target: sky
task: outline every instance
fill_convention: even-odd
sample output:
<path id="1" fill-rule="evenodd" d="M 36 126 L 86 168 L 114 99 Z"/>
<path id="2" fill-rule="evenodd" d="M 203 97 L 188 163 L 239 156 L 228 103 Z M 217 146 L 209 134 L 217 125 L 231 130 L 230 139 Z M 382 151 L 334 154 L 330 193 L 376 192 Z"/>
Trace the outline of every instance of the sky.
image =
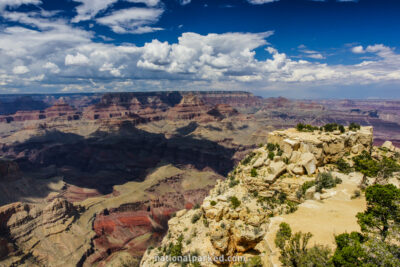
<path id="1" fill-rule="evenodd" d="M 236 90 L 249 91 L 262 96 L 282 96 L 292 98 L 380 98 L 385 99 L 400 98 L 400 1 L 394 0 L 167 0 L 0 0 L 0 93 L 68 93 L 91 92 L 180 90 Z"/>

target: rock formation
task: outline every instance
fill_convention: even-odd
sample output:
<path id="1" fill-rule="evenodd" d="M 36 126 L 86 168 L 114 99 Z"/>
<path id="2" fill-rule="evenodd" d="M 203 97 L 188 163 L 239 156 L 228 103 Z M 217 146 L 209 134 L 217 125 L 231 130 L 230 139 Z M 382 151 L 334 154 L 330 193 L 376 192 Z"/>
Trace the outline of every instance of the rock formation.
<path id="1" fill-rule="evenodd" d="M 273 132 L 268 135 L 268 145 L 255 149 L 243 160 L 238 164 L 225 181 L 219 181 L 204 200 L 201 206 L 197 209 L 179 211 L 168 223 L 170 229 L 158 248 L 151 248 L 147 250 L 141 262 L 141 266 L 145 267 L 156 266 L 165 266 L 167 257 L 195 255 L 206 258 L 211 255 L 211 262 L 197 262 L 202 266 L 233 266 L 234 262 L 226 262 L 220 261 L 231 256 L 243 256 L 248 259 L 256 255 L 260 256 L 265 267 L 271 265 L 271 244 L 267 239 L 271 218 L 286 213 L 290 213 L 296 210 L 296 206 L 307 198 L 316 199 L 327 199 L 335 195 L 336 192 L 323 190 L 321 194 L 315 191 L 307 190 L 307 196 L 299 196 L 298 192 L 302 190 L 302 186 L 305 182 L 313 181 L 318 174 L 334 168 L 330 163 L 336 162 L 339 158 L 356 156 L 364 150 L 372 150 L 372 127 L 363 127 L 357 131 L 346 130 L 346 133 L 300 132 L 294 129 Z M 349 176 L 337 173 L 336 176 L 359 184 L 362 180 L 362 175 L 354 173 Z M 180 266 L 179 263 L 172 263 L 168 266 Z"/>

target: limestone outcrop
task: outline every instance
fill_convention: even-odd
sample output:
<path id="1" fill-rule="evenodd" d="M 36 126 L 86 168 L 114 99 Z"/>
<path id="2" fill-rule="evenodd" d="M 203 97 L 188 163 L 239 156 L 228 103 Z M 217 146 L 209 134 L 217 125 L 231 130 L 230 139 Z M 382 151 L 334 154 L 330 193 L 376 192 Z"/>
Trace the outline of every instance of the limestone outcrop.
<path id="1" fill-rule="evenodd" d="M 274 131 L 268 135 L 268 141 L 271 143 L 278 144 L 283 151 L 285 156 L 291 159 L 298 156 L 298 152 L 302 154 L 307 153 L 312 153 L 317 161 L 318 165 L 334 162 L 343 157 L 346 153 L 359 154 L 364 150 L 371 151 L 373 138 L 373 127 L 363 127 L 357 131 L 346 131 L 342 134 L 340 131 L 330 132 L 323 132 L 319 131 L 309 132 L 300 132 L 295 129 L 290 129 L 282 131 Z"/>
<path id="2" fill-rule="evenodd" d="M 172 260 L 172 256 L 198 255 L 206 258 L 211 255 L 211 261 L 199 262 L 200 266 L 224 266 L 228 263 L 221 261 L 222 257 L 242 256 L 248 259 L 255 256 L 260 257 L 265 266 L 270 266 L 270 253 L 271 249 L 265 237 L 269 230 L 270 219 L 281 214 L 291 213 L 297 210 L 297 205 L 308 198 L 322 200 L 335 196 L 337 192 L 333 190 L 321 190 L 317 193 L 315 186 L 300 194 L 304 183 L 315 180 L 318 174 L 334 167 L 328 165 L 349 153 L 354 156 L 361 152 L 372 148 L 372 127 L 363 127 L 357 132 L 348 131 L 344 134 L 315 132 L 301 133 L 293 129 L 271 132 L 268 137 L 268 144 L 255 149 L 243 160 L 238 164 L 225 181 L 219 181 L 202 203 L 198 209 L 184 210 L 177 212 L 175 217 L 168 222 L 169 229 L 160 246 L 147 250 L 141 262 L 141 266 L 145 267 L 166 265 L 164 260 Z M 334 179 L 349 181 L 353 179 L 355 184 L 360 184 L 363 176 L 357 173 L 346 175 L 332 171 Z M 170 262 L 170 266 L 180 266 L 180 262 Z M 356 146 L 360 146 L 356 154 L 352 148 Z M 235 262 L 230 262 L 228 266 L 233 266 Z"/>

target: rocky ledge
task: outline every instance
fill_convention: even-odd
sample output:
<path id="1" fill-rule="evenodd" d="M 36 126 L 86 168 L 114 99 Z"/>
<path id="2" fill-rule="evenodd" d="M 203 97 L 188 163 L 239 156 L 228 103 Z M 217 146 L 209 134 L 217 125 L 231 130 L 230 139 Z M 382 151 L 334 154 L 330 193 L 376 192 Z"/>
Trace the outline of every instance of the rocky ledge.
<path id="1" fill-rule="evenodd" d="M 344 132 L 325 132 L 317 130 L 310 132 L 300 132 L 295 129 L 291 129 L 273 132 L 268 135 L 268 145 L 261 145 L 240 162 L 224 181 L 220 180 L 205 199 L 200 207 L 189 210 L 180 210 L 168 223 L 169 229 L 160 246 L 156 248 L 148 248 L 141 262 L 141 266 L 145 267 L 156 266 L 164 266 L 165 262 L 156 260 L 179 255 L 218 256 L 210 262 L 196 262 L 197 266 L 233 266 L 233 263 L 222 262 L 220 257 L 236 256 L 240 255 L 248 259 L 257 256 L 261 261 L 263 266 L 273 266 L 273 245 L 268 241 L 272 218 L 285 214 L 295 212 L 299 204 L 309 199 L 316 201 L 321 201 L 335 196 L 337 192 L 333 188 L 329 189 L 303 185 L 314 183 L 323 175 L 329 175 L 335 183 L 350 183 L 355 188 L 365 181 L 365 176 L 357 171 L 346 174 L 338 172 L 336 161 L 340 159 L 347 160 L 366 152 L 372 152 L 373 132 L 372 127 L 362 127 L 358 130 L 350 131 L 347 127 Z M 397 149 L 386 142 L 385 151 L 392 149 L 395 154 Z M 181 266 L 179 262 L 171 262 L 169 266 Z M 350 195 L 346 193 L 337 196 L 345 195 L 346 200 L 350 201 Z"/>

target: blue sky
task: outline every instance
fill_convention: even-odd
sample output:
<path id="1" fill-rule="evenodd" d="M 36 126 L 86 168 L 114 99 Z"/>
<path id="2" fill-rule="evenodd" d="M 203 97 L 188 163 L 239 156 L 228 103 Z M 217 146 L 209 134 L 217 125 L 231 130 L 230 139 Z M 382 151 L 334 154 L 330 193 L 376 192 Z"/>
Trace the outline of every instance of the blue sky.
<path id="1" fill-rule="evenodd" d="M 400 1 L 378 0 L 341 1 L 337 0 L 316 1 L 308 0 L 163 0 L 0 0 L 0 93 L 33 93 L 177 90 L 247 90 L 263 96 L 284 96 L 294 98 L 400 98 Z"/>

